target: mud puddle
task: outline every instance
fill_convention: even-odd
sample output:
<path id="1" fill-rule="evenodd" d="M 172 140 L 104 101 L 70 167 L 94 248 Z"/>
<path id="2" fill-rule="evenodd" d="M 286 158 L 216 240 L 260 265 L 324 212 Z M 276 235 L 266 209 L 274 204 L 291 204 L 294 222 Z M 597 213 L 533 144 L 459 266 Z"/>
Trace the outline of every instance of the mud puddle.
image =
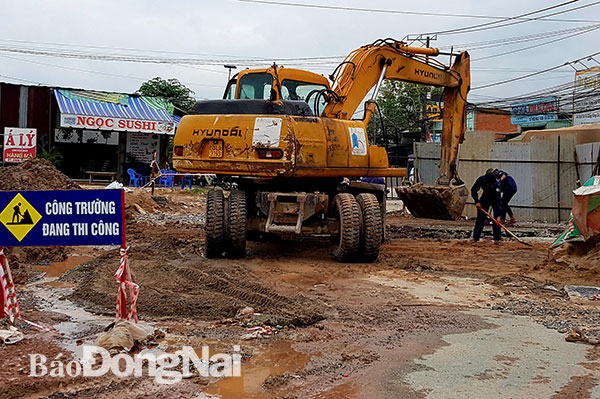
<path id="1" fill-rule="evenodd" d="M 203 346 L 209 347 L 209 356 L 219 353 L 232 353 L 234 346 L 239 346 L 239 352 L 243 357 L 240 377 L 225 377 L 210 383 L 203 392 L 210 397 L 229 399 L 229 398 L 270 399 L 281 397 L 281 393 L 279 385 L 279 376 L 294 377 L 294 373 L 302 372 L 311 359 L 311 355 L 295 350 L 291 341 L 250 341 L 228 340 L 202 339 L 168 333 L 163 342 L 158 348 L 170 352 L 177 350 L 183 345 L 192 347 L 200 359 L 203 355 L 202 350 Z"/>
<path id="2" fill-rule="evenodd" d="M 277 342 L 272 342 L 264 346 L 257 347 L 254 356 L 242 364 L 242 376 L 238 378 L 228 378 L 222 379 L 208 386 L 206 393 L 224 398 L 233 398 L 240 397 L 251 399 L 268 399 L 277 397 L 263 389 L 266 381 L 268 386 L 269 376 L 277 376 L 285 373 L 289 374 L 303 370 L 305 366 L 310 360 L 311 356 L 307 354 L 299 352 L 293 349 L 291 343 L 287 341 L 281 341 Z"/>
<path id="3" fill-rule="evenodd" d="M 61 276 L 65 273 L 73 268 L 82 264 L 94 258 L 88 256 L 76 255 L 78 256 L 69 256 L 66 260 L 57 262 L 53 262 L 48 266 L 36 266 L 35 269 L 46 273 L 45 277 L 49 279 L 52 278 L 57 278 Z"/>

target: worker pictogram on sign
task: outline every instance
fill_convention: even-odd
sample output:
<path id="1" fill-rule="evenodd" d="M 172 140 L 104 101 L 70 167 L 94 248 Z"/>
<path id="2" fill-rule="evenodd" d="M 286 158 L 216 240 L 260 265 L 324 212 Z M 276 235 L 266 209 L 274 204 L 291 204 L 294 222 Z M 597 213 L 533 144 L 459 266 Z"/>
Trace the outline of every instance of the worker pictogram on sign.
<path id="1" fill-rule="evenodd" d="M 21 241 L 39 221 L 42 217 L 40 213 L 19 193 L 7 204 L 0 214 L 0 221 L 14 236 L 19 241 Z"/>

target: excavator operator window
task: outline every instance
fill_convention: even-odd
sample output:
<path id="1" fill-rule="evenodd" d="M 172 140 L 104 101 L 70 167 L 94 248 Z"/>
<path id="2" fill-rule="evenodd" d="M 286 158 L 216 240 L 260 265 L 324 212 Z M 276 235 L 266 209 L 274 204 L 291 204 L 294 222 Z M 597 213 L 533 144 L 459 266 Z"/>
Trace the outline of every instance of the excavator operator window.
<path id="1" fill-rule="evenodd" d="M 243 76 L 239 79 L 239 99 L 269 99 L 273 83 L 273 76 L 267 73 L 251 73 Z"/>
<path id="2" fill-rule="evenodd" d="M 307 101 L 309 105 L 313 112 L 315 112 L 314 105 L 314 100 L 316 97 L 316 91 L 327 89 L 326 86 L 313 83 L 285 79 L 282 82 L 282 99 L 285 100 Z M 323 95 L 319 100 L 319 109 L 322 111 L 325 107 Z M 307 100 L 308 95 L 314 91 L 311 97 L 308 101 Z"/>
<path id="3" fill-rule="evenodd" d="M 231 79 L 228 84 L 225 92 L 224 99 L 232 100 L 235 99 L 236 90 L 237 84 L 237 79 Z"/>

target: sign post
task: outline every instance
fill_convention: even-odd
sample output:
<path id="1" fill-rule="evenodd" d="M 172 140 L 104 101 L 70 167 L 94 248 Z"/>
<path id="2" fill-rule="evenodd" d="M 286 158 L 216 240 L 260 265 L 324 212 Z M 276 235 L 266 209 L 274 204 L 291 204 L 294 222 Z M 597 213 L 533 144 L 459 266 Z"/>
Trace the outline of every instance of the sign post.
<path id="1" fill-rule="evenodd" d="M 4 132 L 3 163 L 19 163 L 36 157 L 36 148 L 37 130 L 35 129 L 5 127 Z"/>

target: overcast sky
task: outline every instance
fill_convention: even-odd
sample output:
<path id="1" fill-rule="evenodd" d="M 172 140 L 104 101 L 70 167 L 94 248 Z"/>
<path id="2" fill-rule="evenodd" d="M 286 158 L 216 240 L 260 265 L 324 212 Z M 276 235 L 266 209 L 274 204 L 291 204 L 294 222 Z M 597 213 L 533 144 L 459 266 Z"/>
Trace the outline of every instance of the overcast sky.
<path id="1" fill-rule="evenodd" d="M 267 59 L 254 64 L 265 66 L 278 59 L 282 65 L 300 67 L 328 75 L 336 64 L 335 60 L 281 62 L 285 58 L 345 56 L 351 50 L 380 38 L 402 39 L 405 35 L 452 29 L 495 21 L 493 19 L 411 15 L 307 8 L 251 3 L 233 0 L 164 1 L 68 0 L 37 1 L 29 0 L 1 0 L 0 42 L 0 80 L 8 82 L 31 83 L 109 91 L 134 92 L 142 82 L 153 77 L 177 78 L 193 90 L 196 98 L 221 98 L 228 71 L 221 65 L 226 59 L 242 68 L 247 59 Z M 566 34 L 537 41 L 531 40 L 513 45 L 478 50 L 463 44 L 590 26 L 600 23 L 600 4 L 560 15 L 553 18 L 589 20 L 581 23 L 532 21 L 501 28 L 455 35 L 440 35 L 432 46 L 456 45 L 469 51 L 472 57 L 472 86 L 476 87 L 545 69 L 598 51 L 600 29 L 543 46 L 542 42 L 564 38 Z M 397 1 L 287 0 L 295 3 L 389 10 L 510 17 L 558 4 L 560 0 L 500 1 Z M 509 84 L 472 91 L 469 100 L 475 102 L 492 97 L 512 96 L 574 80 L 574 71 L 568 66 L 556 71 Z M 194 58 L 216 61 L 218 65 L 189 66 L 84 60 L 6 52 L 1 49 L 45 51 L 78 54 Z M 479 58 L 530 46 L 535 48 L 504 56 L 478 61 Z M 590 0 L 581 0 L 551 11 L 559 11 L 596 2 Z M 589 67 L 600 65 L 592 60 L 584 62 Z"/>

